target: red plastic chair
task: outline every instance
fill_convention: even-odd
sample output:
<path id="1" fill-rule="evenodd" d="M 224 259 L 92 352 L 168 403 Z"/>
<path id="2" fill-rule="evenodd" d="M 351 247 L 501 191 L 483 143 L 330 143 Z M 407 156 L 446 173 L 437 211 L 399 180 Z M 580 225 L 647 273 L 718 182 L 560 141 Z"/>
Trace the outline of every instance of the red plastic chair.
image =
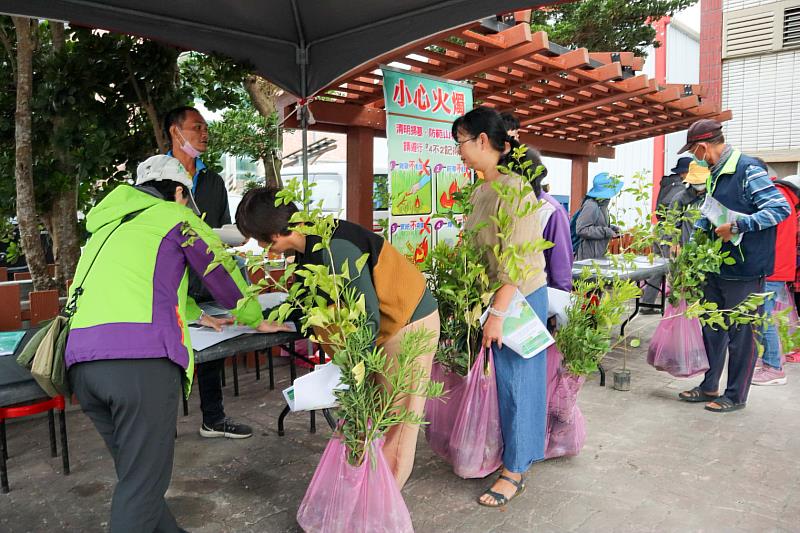
<path id="1" fill-rule="evenodd" d="M 20 296 L 20 288 L 18 284 L 10 284 L 6 285 L 0 285 L 0 331 L 15 331 L 21 329 L 22 325 L 22 318 Z"/>
<path id="2" fill-rule="evenodd" d="M 14 273 L 14 281 L 18 281 L 31 280 L 32 278 L 30 272 L 16 272 L 18 273 Z"/>
<path id="3" fill-rule="evenodd" d="M 54 409 L 59 410 L 60 437 L 62 450 L 63 474 L 68 476 L 70 472 L 64 397 L 58 396 L 48 400 L 29 405 L 0 408 L 0 483 L 3 493 L 8 493 L 10 489 L 7 470 L 8 453 L 5 420 L 35 415 L 47 411 L 49 424 L 51 457 L 58 457 L 55 432 Z"/>
<path id="4" fill-rule="evenodd" d="M 3 282 L 8 281 L 8 271 L 7 267 L 0 267 L 0 282 Z"/>
<path id="5" fill-rule="evenodd" d="M 54 318 L 59 312 L 59 295 L 57 290 L 48 290 L 46 291 L 33 291 L 29 293 L 30 303 L 30 325 L 33 327 L 46 320 Z"/>

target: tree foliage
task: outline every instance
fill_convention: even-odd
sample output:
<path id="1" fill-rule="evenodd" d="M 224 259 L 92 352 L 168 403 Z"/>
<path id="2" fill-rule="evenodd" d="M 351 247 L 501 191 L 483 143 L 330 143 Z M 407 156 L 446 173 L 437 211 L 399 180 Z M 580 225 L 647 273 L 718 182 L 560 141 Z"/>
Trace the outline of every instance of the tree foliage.
<path id="1" fill-rule="evenodd" d="M 620 51 L 631 52 L 644 57 L 648 46 L 661 46 L 656 39 L 656 32 L 650 23 L 695 4 L 697 0 L 582 0 L 555 5 L 533 12 L 531 26 L 534 31 L 546 31 L 551 41 L 572 48 L 584 47 L 591 51 L 615 52 Z"/>
<path id="2" fill-rule="evenodd" d="M 277 127 L 278 118 L 276 113 L 272 113 L 269 117 L 263 117 L 246 97 L 238 106 L 227 109 L 222 116 L 222 120 L 212 123 L 209 128 L 209 151 L 226 152 L 236 156 L 246 158 L 254 162 L 261 161 L 265 169 L 269 185 L 276 186 L 280 184 L 280 161 L 277 155 L 280 144 L 280 131 Z"/>
<path id="3" fill-rule="evenodd" d="M 33 39 L 33 67 L 32 92 L 29 102 L 32 112 L 31 139 L 33 187 L 26 204 L 36 206 L 19 221 L 14 175 L 17 132 L 15 128 L 17 38 L 11 17 L 0 16 L 0 179 L 0 240 L 8 240 L 15 230 L 10 221 L 16 219 L 20 226 L 46 229 L 51 237 L 57 265 L 57 286 L 64 288 L 63 281 L 71 277 L 79 254 L 79 212 L 85 213 L 116 185 L 130 178 L 136 163 L 169 147 L 161 127 L 163 116 L 171 108 L 202 100 L 208 109 L 255 109 L 248 102 L 256 99 L 260 110 L 268 102 L 271 89 L 262 81 L 256 80 L 249 67 L 219 56 L 182 52 L 172 47 L 145 39 L 42 21 L 31 24 Z M 41 287 L 52 285 L 51 281 L 43 274 L 34 276 L 34 286 Z M 254 127 L 275 118 L 261 120 L 251 113 Z M 238 147 L 224 150 L 241 156 Z M 32 271 L 45 272 L 44 265 L 37 265 Z"/>

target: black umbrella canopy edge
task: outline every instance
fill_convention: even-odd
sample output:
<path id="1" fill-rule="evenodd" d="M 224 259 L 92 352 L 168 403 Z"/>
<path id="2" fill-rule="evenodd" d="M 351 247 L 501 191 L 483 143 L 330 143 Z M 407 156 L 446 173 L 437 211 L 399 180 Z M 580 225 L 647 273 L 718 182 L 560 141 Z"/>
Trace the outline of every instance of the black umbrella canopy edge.
<path id="1" fill-rule="evenodd" d="M 185 49 L 224 54 L 236 60 L 250 63 L 259 74 L 294 95 L 303 98 L 314 94 L 344 74 L 387 52 L 434 34 L 489 16 L 548 3 L 529 0 L 445 0 L 435 1 L 409 0 L 359 0 L 344 2 L 329 0 L 246 0 L 230 1 L 210 0 L 200 3 L 183 0 L 116 0 L 109 2 L 85 0 L 0 0 L 0 13 L 51 19 L 145 37 Z"/>

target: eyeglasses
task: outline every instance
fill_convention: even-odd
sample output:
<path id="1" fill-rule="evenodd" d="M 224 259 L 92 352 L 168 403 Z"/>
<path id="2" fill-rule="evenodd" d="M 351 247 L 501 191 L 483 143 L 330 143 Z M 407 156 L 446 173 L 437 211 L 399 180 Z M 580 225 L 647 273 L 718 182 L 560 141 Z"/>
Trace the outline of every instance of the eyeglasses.
<path id="1" fill-rule="evenodd" d="M 455 141 L 457 151 L 458 150 L 460 150 L 462 148 L 463 144 L 474 140 L 478 138 L 476 137 L 472 137 L 461 141 Z"/>

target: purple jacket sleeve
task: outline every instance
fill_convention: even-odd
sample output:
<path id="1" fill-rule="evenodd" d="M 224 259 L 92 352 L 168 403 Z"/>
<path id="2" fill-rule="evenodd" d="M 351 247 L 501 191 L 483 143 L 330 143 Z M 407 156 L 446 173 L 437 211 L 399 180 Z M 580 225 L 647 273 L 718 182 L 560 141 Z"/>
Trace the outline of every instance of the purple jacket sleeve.
<path id="1" fill-rule="evenodd" d="M 193 270 L 201 277 L 203 282 L 218 304 L 228 309 L 235 309 L 239 300 L 243 297 L 245 282 L 238 270 L 229 273 L 223 265 L 219 265 L 204 276 L 206 269 L 215 256 L 208 251 L 208 245 L 199 235 L 191 245 L 181 246 L 189 238 L 181 233 L 180 224 L 169 233 L 167 237 L 175 241 L 182 251 L 186 261 Z M 237 317 L 241 322 L 251 325 L 260 322 L 261 317 L 260 308 L 256 310 L 257 304 L 251 309 L 245 309 L 245 316 Z"/>
<path id="2" fill-rule="evenodd" d="M 558 205 L 543 229 L 543 238 L 554 243 L 554 246 L 544 251 L 548 281 L 548 286 L 568 292 L 572 291 L 572 277 L 573 255 L 572 244 L 569 227 L 569 219 L 562 206 Z"/>

